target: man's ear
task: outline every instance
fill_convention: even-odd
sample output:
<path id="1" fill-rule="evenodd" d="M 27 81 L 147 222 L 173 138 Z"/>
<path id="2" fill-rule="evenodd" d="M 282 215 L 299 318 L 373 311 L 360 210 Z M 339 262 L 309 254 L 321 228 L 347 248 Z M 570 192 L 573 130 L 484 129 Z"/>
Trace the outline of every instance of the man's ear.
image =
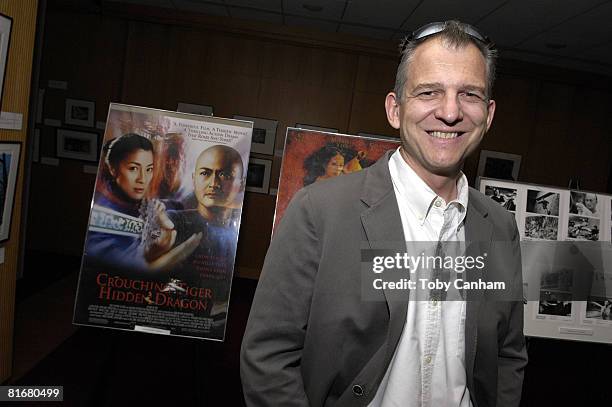
<path id="1" fill-rule="evenodd" d="M 400 117 L 399 113 L 400 105 L 397 96 L 394 92 L 389 92 L 385 99 L 385 108 L 387 116 L 388 121 L 391 126 L 396 129 L 400 129 Z"/>
<path id="2" fill-rule="evenodd" d="M 487 120 L 487 131 L 488 131 L 492 123 L 495 111 L 496 105 L 495 101 L 491 99 L 488 103 Z"/>

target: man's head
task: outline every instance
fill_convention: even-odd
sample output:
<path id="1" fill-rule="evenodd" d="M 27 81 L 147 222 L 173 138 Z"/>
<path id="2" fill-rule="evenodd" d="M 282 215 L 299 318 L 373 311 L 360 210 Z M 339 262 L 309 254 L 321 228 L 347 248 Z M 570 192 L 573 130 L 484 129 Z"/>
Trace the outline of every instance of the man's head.
<path id="1" fill-rule="evenodd" d="M 458 173 L 465 158 L 476 148 L 491 124 L 496 104 L 490 97 L 495 68 L 494 64 L 495 52 L 487 39 L 470 26 L 454 21 L 425 26 L 417 31 L 403 44 L 402 59 L 397 72 L 395 91 L 388 94 L 385 103 L 389 122 L 395 128 L 400 129 L 403 157 L 422 178 L 431 175 L 450 177 Z"/>
<path id="2" fill-rule="evenodd" d="M 223 210 L 227 208 L 232 208 L 235 203 L 236 196 L 241 192 L 244 186 L 244 169 L 241 156 L 236 150 L 228 146 L 216 145 L 203 151 L 197 158 L 193 175 L 194 191 L 198 205 L 198 210 L 206 217 L 213 211 Z"/>
<path id="3" fill-rule="evenodd" d="M 584 206 L 592 212 L 596 212 L 597 200 L 597 195 L 592 193 L 585 193 L 584 200 Z"/>

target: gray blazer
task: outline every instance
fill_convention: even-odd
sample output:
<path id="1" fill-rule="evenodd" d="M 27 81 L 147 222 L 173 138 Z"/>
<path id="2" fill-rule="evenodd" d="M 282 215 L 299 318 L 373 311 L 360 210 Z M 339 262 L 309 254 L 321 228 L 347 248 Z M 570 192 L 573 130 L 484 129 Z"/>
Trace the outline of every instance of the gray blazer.
<path id="1" fill-rule="evenodd" d="M 404 242 L 403 229 L 388 167 L 389 153 L 371 167 L 359 172 L 312 184 L 295 195 L 275 233 L 267 254 L 251 310 L 241 349 L 241 375 L 246 403 L 250 406 L 366 406 L 374 396 L 393 355 L 405 323 L 408 301 L 393 301 L 382 291 L 380 301 L 365 301 L 361 295 L 361 247 L 375 247 L 377 242 Z M 523 332 L 523 302 L 509 301 L 488 301 L 486 293 L 468 293 L 465 329 L 465 357 L 467 381 L 474 407 L 510 407 L 519 406 L 524 368 L 527 362 Z M 504 281 L 517 293 L 522 292 L 519 237 L 514 217 L 493 201 L 471 188 L 465 224 L 466 241 L 511 242 L 510 249 L 496 253 L 491 244 L 485 280 Z M 472 279 L 481 277 L 470 272 Z"/>

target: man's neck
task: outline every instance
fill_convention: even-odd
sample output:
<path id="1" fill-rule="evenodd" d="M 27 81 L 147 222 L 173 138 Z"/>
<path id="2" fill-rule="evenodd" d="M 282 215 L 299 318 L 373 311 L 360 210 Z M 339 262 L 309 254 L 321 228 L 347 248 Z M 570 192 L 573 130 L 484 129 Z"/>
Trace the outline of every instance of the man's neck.
<path id="1" fill-rule="evenodd" d="M 228 219 L 231 213 L 231 208 L 228 208 L 219 206 L 207 207 L 203 205 L 198 205 L 197 209 L 199 213 L 203 218 L 212 223 L 221 225 Z"/>
<path id="2" fill-rule="evenodd" d="M 457 190 L 457 183 L 460 173 L 459 169 L 454 173 L 446 175 L 440 175 L 429 172 L 419 165 L 401 148 L 400 149 L 401 156 L 404 160 L 421 179 L 439 196 L 445 200 L 445 202 L 449 202 L 457 198 L 458 191 Z"/>

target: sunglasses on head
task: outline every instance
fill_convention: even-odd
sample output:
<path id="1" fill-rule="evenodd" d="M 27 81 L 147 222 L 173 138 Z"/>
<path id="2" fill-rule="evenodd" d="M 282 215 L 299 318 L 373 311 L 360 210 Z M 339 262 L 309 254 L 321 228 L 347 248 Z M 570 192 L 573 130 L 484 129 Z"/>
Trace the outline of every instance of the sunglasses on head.
<path id="1" fill-rule="evenodd" d="M 402 53 L 411 41 L 417 41 L 442 32 L 447 26 L 446 22 L 435 22 L 424 25 L 411 33 L 411 34 L 404 43 L 402 50 Z M 463 32 L 478 41 L 479 41 L 488 46 L 494 46 L 491 40 L 474 27 L 468 24 L 463 23 L 459 26 Z"/>

